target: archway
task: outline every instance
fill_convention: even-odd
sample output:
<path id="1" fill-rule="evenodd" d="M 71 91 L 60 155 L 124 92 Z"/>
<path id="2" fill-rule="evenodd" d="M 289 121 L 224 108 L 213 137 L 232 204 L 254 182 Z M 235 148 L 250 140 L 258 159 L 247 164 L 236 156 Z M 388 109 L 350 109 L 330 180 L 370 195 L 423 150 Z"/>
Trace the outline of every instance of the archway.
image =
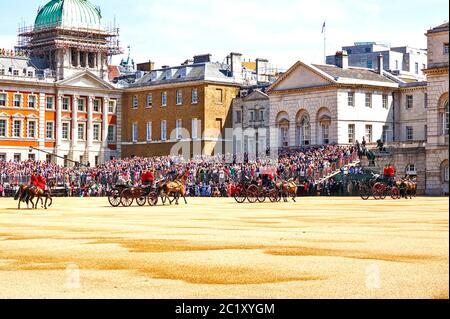
<path id="1" fill-rule="evenodd" d="M 311 126 L 309 113 L 305 110 L 301 110 L 297 115 L 296 120 L 296 145 L 299 146 L 307 146 L 311 144 Z"/>
<path id="2" fill-rule="evenodd" d="M 323 107 L 318 111 L 317 115 L 318 123 L 318 144 L 329 144 L 331 140 L 330 137 L 330 129 L 332 121 L 331 113 L 329 109 L 325 107 Z"/>
<path id="3" fill-rule="evenodd" d="M 279 139 L 279 147 L 281 148 L 285 148 L 290 146 L 289 143 L 289 130 L 290 126 L 289 115 L 285 112 L 281 112 L 277 115 L 276 124 L 278 129 Z"/>

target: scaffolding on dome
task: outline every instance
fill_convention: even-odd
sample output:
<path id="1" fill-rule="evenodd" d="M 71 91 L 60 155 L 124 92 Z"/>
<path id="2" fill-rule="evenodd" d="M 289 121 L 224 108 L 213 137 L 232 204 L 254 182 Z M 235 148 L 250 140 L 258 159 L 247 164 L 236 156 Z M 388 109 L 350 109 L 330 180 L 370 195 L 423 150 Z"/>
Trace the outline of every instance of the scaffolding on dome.
<path id="1" fill-rule="evenodd" d="M 116 26 L 102 29 L 93 29 L 70 27 L 62 26 L 58 23 L 37 28 L 34 26 L 24 26 L 19 28 L 18 33 L 18 44 L 15 49 L 23 54 L 28 55 L 32 54 L 37 55 L 44 54 L 56 49 L 64 49 L 75 48 L 89 52 L 101 52 L 110 57 L 124 53 L 120 46 L 119 35 L 119 28 Z"/>

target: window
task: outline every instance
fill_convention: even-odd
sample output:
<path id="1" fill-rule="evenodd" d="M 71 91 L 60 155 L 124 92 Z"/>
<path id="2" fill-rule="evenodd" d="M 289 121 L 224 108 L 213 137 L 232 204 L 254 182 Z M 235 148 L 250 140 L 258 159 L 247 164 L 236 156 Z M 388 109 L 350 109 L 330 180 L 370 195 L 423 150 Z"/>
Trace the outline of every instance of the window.
<path id="1" fill-rule="evenodd" d="M 182 131 L 182 121 L 183 120 L 179 119 L 177 120 L 176 121 L 176 137 L 179 141 L 180 140 L 183 138 Z"/>
<path id="2" fill-rule="evenodd" d="M 191 103 L 193 104 L 197 104 L 198 102 L 198 90 L 197 88 L 193 88 L 191 94 Z"/>
<path id="3" fill-rule="evenodd" d="M 147 108 L 151 108 L 153 104 L 153 97 L 152 93 L 149 93 L 147 96 Z"/>
<path id="4" fill-rule="evenodd" d="M 428 135 L 428 126 L 426 125 L 424 125 L 424 131 L 425 139 L 427 139 Z"/>
<path id="5" fill-rule="evenodd" d="M 354 101 L 355 93 L 353 92 L 348 92 L 348 106 L 350 106 L 354 107 L 355 105 L 355 99 Z"/>
<path id="6" fill-rule="evenodd" d="M 93 140 L 96 141 L 100 141 L 100 124 L 94 124 L 93 127 Z"/>
<path id="7" fill-rule="evenodd" d="M 5 75 L 5 69 L 0 69 L 0 75 Z"/>
<path id="8" fill-rule="evenodd" d="M 79 123 L 78 126 L 78 133 L 77 135 L 79 140 L 85 140 L 85 124 L 83 123 Z"/>
<path id="9" fill-rule="evenodd" d="M 28 160 L 33 161 L 35 161 L 35 155 L 33 152 L 32 154 L 28 154 Z"/>
<path id="10" fill-rule="evenodd" d="M 147 126 L 146 137 L 147 141 L 152 141 L 152 122 L 147 122 Z"/>
<path id="11" fill-rule="evenodd" d="M 101 100 L 99 99 L 94 99 L 93 102 L 93 112 L 97 112 L 98 113 L 100 112 L 100 108 Z"/>
<path id="12" fill-rule="evenodd" d="M 15 76 L 19 76 L 19 70 L 13 70 L 13 75 Z"/>
<path id="13" fill-rule="evenodd" d="M 399 61 L 397 60 L 395 60 L 395 70 L 399 70 Z"/>
<path id="14" fill-rule="evenodd" d="M 355 124 L 349 124 L 348 127 L 348 143 L 353 144 L 351 143 L 355 143 Z"/>
<path id="15" fill-rule="evenodd" d="M 215 92 L 215 100 L 217 104 L 222 104 L 223 102 L 223 90 L 221 89 L 216 89 Z"/>
<path id="16" fill-rule="evenodd" d="M 371 48 L 370 47 L 366 47 L 365 49 L 365 53 L 371 53 Z"/>
<path id="17" fill-rule="evenodd" d="M 22 105 L 22 95 L 18 94 L 15 94 L 13 100 L 14 107 L 21 107 Z"/>
<path id="18" fill-rule="evenodd" d="M 161 97 L 161 105 L 162 107 L 166 107 L 167 105 L 167 92 L 162 92 Z"/>
<path id="19" fill-rule="evenodd" d="M 182 90 L 177 90 L 176 93 L 176 104 L 178 105 L 182 105 Z"/>
<path id="20" fill-rule="evenodd" d="M 264 110 L 260 110 L 259 113 L 259 121 L 264 121 Z"/>
<path id="21" fill-rule="evenodd" d="M 373 61 L 372 60 L 368 60 L 367 63 L 367 68 L 372 69 L 373 67 Z"/>
<path id="22" fill-rule="evenodd" d="M 114 114 L 115 112 L 116 101 L 112 100 L 110 100 L 108 104 L 108 111 L 110 114 Z"/>
<path id="23" fill-rule="evenodd" d="M 33 73 L 34 75 L 33 71 L 28 71 L 27 73 L 28 77 L 33 77 Z"/>
<path id="24" fill-rule="evenodd" d="M 249 121 L 251 122 L 255 121 L 255 116 L 254 111 L 250 111 L 249 114 Z"/>
<path id="25" fill-rule="evenodd" d="M 109 125 L 108 128 L 108 132 L 107 141 L 110 142 L 115 142 L 115 126 L 113 125 Z"/>
<path id="26" fill-rule="evenodd" d="M 413 107 L 413 95 L 407 95 L 406 98 L 406 109 L 412 109 Z"/>
<path id="27" fill-rule="evenodd" d="M 132 142 L 134 142 L 134 143 L 138 141 L 138 125 L 137 123 L 133 123 L 132 126 Z"/>
<path id="28" fill-rule="evenodd" d="M 52 96 L 46 96 L 46 109 L 49 110 L 53 110 L 54 108 L 54 97 Z"/>
<path id="29" fill-rule="evenodd" d="M 444 105 L 443 123 L 443 134 L 448 135 L 449 133 L 449 101 L 447 100 Z"/>
<path id="30" fill-rule="evenodd" d="M 13 158 L 14 162 L 18 163 L 21 162 L 21 154 L 19 153 L 17 153 L 13 155 Z"/>
<path id="31" fill-rule="evenodd" d="M 389 126 L 385 125 L 383 126 L 382 137 L 382 141 L 385 142 L 383 143 L 388 142 Z"/>
<path id="32" fill-rule="evenodd" d="M 449 53 L 449 43 L 444 43 L 443 48 L 443 53 L 444 55 L 448 55 Z"/>
<path id="33" fill-rule="evenodd" d="M 240 124 L 241 123 L 242 113 L 241 111 L 236 111 L 236 119 L 235 123 L 238 124 Z"/>
<path id="34" fill-rule="evenodd" d="M 0 119 L 0 137 L 6 137 L 7 125 L 7 120 L 4 119 Z"/>
<path id="35" fill-rule="evenodd" d="M 365 139 L 367 143 L 372 143 L 372 125 L 366 125 L 365 128 Z"/>
<path id="36" fill-rule="evenodd" d="M 6 154 L 4 153 L 0 153 L 0 163 L 2 161 L 6 161 Z"/>
<path id="37" fill-rule="evenodd" d="M 83 112 L 87 111 L 86 110 L 86 100 L 83 98 L 79 98 L 78 101 L 78 111 Z"/>
<path id="38" fill-rule="evenodd" d="M 366 93 L 365 96 L 365 106 L 368 107 L 372 107 L 372 94 L 370 93 Z"/>
<path id="39" fill-rule="evenodd" d="M 164 119 L 162 122 L 161 120 L 161 139 L 162 141 L 166 141 L 167 139 L 167 123 Z"/>
<path id="40" fill-rule="evenodd" d="M 382 105 L 384 109 L 388 109 L 388 96 L 387 94 L 383 94 L 382 99 Z"/>
<path id="41" fill-rule="evenodd" d="M 418 74 L 419 74 L 419 63 L 416 62 L 415 65 L 415 73 Z"/>
<path id="42" fill-rule="evenodd" d="M 28 98 L 28 108 L 35 108 L 36 106 L 36 96 L 34 95 L 29 95 Z"/>
<path id="43" fill-rule="evenodd" d="M 289 142 L 288 129 L 287 127 L 282 127 L 280 128 L 281 134 L 281 139 L 282 147 L 287 147 L 289 146 Z"/>
<path id="44" fill-rule="evenodd" d="M 28 131 L 27 133 L 27 137 L 30 138 L 36 138 L 36 121 L 28 121 L 27 126 Z"/>
<path id="45" fill-rule="evenodd" d="M 70 98 L 68 97 L 63 97 L 62 102 L 62 110 L 67 111 L 71 110 L 70 109 Z"/>
<path id="46" fill-rule="evenodd" d="M 54 137 L 54 122 L 46 122 L 46 138 L 49 139 L 53 139 Z"/>
<path id="47" fill-rule="evenodd" d="M 408 166 L 407 164 L 406 171 L 406 175 L 417 175 L 416 167 L 415 164 L 409 164 Z"/>
<path id="48" fill-rule="evenodd" d="M 62 125 L 62 139 L 68 140 L 69 138 L 69 125 L 71 125 L 67 122 L 63 122 Z"/>
<path id="49" fill-rule="evenodd" d="M 138 108 L 138 96 L 136 95 L 133 96 L 133 100 L 132 104 L 133 103 L 132 107 L 135 109 Z"/>
<path id="50" fill-rule="evenodd" d="M 413 132 L 413 127 L 409 126 L 407 126 L 406 129 L 406 138 L 408 141 L 412 141 L 414 139 Z"/>
<path id="51" fill-rule="evenodd" d="M 422 64 L 422 70 L 425 70 L 426 68 L 426 64 Z"/>
<path id="52" fill-rule="evenodd" d="M 329 144 L 329 125 L 325 123 L 323 123 L 321 124 L 322 134 L 322 143 L 325 144 Z"/>
<path id="53" fill-rule="evenodd" d="M 428 108 L 428 93 L 425 93 L 424 96 L 424 108 Z"/>
<path id="54" fill-rule="evenodd" d="M 6 106 L 7 97 L 5 93 L 0 93 L 0 106 Z"/>
<path id="55" fill-rule="evenodd" d="M 51 163 L 52 161 L 52 155 L 50 154 L 46 154 L 46 161 L 47 163 Z"/>
<path id="56" fill-rule="evenodd" d="M 192 139 L 197 139 L 198 137 L 198 120 L 197 118 L 193 118 L 192 121 Z"/>
<path id="57" fill-rule="evenodd" d="M 17 137 L 15 138 L 21 137 L 22 133 L 22 120 L 14 120 L 13 123 L 13 137 Z"/>

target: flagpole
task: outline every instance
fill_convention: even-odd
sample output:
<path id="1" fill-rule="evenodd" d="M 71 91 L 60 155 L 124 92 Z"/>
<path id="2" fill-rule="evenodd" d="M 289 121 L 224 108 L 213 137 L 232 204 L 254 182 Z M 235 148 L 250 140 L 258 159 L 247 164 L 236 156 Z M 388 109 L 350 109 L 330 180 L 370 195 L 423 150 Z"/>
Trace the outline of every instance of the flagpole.
<path id="1" fill-rule="evenodd" d="M 326 22 L 324 22 L 324 33 L 323 31 L 324 37 L 324 64 L 326 64 Z"/>

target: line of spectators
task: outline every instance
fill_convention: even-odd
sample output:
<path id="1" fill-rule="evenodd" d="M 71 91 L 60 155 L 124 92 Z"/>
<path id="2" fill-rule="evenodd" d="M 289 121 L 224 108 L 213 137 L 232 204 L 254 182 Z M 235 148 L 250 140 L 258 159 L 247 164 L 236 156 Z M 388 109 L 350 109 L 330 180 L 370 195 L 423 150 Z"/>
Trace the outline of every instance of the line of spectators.
<path id="1" fill-rule="evenodd" d="M 271 174 L 285 180 L 293 178 L 297 183 L 317 185 L 320 189 L 319 181 L 329 173 L 338 170 L 345 164 L 356 159 L 356 146 L 323 145 L 312 147 L 281 151 L 277 159 L 259 159 L 254 161 L 241 163 L 232 155 L 199 156 L 186 160 L 178 156 L 169 156 L 145 158 L 139 157 L 107 161 L 93 168 L 83 167 L 65 167 L 59 166 L 54 163 L 30 161 L 20 162 L 0 161 L 0 196 L 10 195 L 18 185 L 28 183 L 30 175 L 36 170 L 48 180 L 54 180 L 59 187 L 63 189 L 66 196 L 105 196 L 116 184 L 137 186 L 140 182 L 142 173 L 147 170 L 154 170 L 155 180 L 166 178 L 173 178 L 180 174 L 188 173 L 187 188 L 189 196 L 227 196 L 230 184 L 237 183 L 245 176 L 255 180 L 266 174 Z"/>

